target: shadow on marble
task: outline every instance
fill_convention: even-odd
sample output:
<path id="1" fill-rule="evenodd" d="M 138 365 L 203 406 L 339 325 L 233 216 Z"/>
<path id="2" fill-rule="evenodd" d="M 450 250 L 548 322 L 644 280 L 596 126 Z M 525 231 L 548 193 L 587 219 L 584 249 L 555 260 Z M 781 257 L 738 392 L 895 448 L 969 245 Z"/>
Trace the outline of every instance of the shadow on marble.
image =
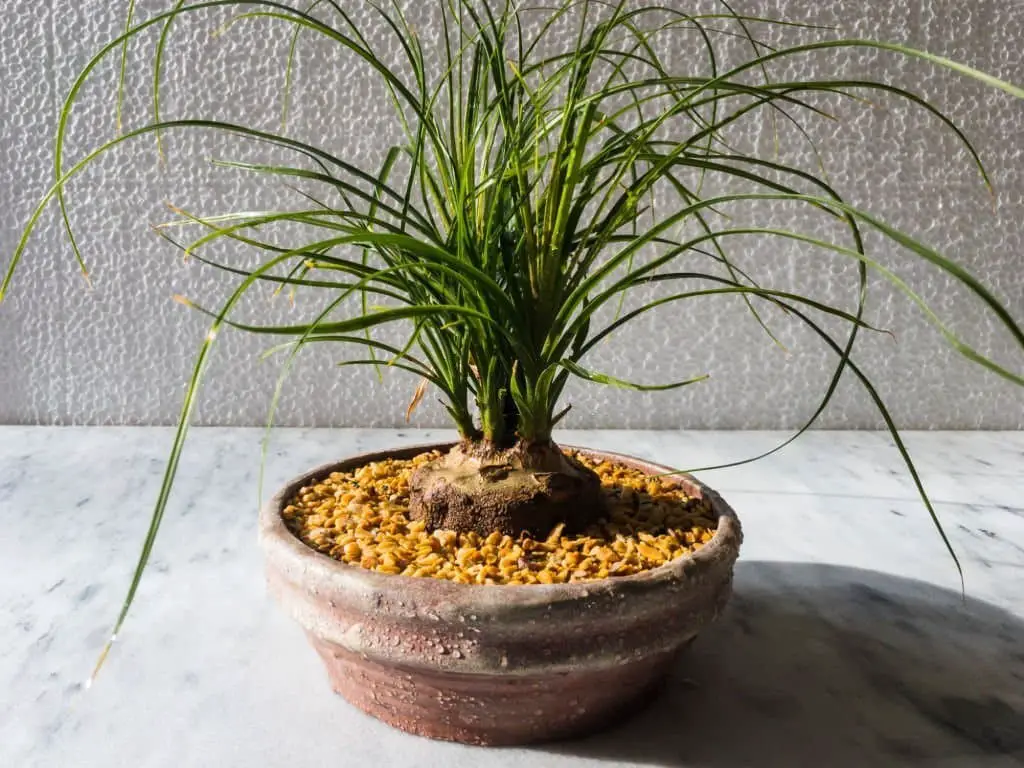
<path id="1" fill-rule="evenodd" d="M 719 623 L 699 638 L 650 705 L 622 724 L 591 738 L 537 748 L 541 751 L 641 765 L 732 767 L 736 766 L 1017 765 L 1024 760 L 1024 620 L 995 607 L 925 583 L 859 569 L 804 563 L 741 562 L 738 566 L 734 599 Z"/>

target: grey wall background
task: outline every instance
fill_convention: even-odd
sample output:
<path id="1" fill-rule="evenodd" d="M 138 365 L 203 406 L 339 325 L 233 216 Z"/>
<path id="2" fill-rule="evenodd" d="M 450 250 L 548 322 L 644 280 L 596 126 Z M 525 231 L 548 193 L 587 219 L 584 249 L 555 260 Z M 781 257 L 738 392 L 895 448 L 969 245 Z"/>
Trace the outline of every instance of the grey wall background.
<path id="1" fill-rule="evenodd" d="M 72 214 L 92 269 L 94 290 L 85 289 L 52 209 L 43 220 L 8 299 L 0 306 L 0 423 L 163 424 L 175 421 L 195 350 L 205 331 L 204 319 L 171 301 L 174 292 L 212 305 L 231 283 L 181 256 L 149 232 L 147 224 L 169 219 L 164 200 L 205 213 L 281 205 L 287 191 L 235 172 L 210 169 L 208 157 L 262 160 L 273 154 L 219 136 L 168 136 L 168 165 L 159 168 L 152 142 L 144 140 L 108 155 L 70 190 Z M 951 255 L 985 280 L 1019 320 L 1024 311 L 1024 103 L 925 65 L 881 53 L 811 55 L 775 68 L 777 77 L 847 74 L 852 77 L 890 77 L 957 115 L 991 170 L 998 196 L 994 205 L 958 144 L 924 113 L 883 98 L 867 110 L 850 103 L 829 104 L 841 119 L 806 123 L 822 146 L 835 186 L 849 198 Z M 784 354 L 767 339 L 734 298 L 655 313 L 596 350 L 588 362 L 594 369 L 648 381 L 669 380 L 708 371 L 712 381 L 677 393 L 637 394 L 580 384 L 569 392 L 571 427 L 775 428 L 796 426 L 813 411 L 829 375 L 830 356 L 811 335 L 776 315 L 771 320 L 790 350 Z M 0 28 L 0 265 L 5 263 L 36 200 L 50 182 L 51 142 L 59 103 L 81 67 L 99 46 L 120 32 L 124 3 L 108 0 L 4 0 Z M 868 318 L 899 337 L 865 337 L 858 357 L 903 426 L 919 428 L 1024 428 L 1024 398 L 1019 390 L 954 355 L 912 306 L 876 278 Z M 836 26 L 842 35 L 900 41 L 963 61 L 1021 85 L 1024 81 L 1024 3 L 1013 0 L 735 0 L 744 12 Z M 166 64 L 164 115 L 214 117 L 276 128 L 288 32 L 283 25 L 243 22 L 215 41 L 209 35 L 224 13 L 176 25 Z M 371 163 L 394 132 L 386 101 L 358 67 L 327 45 L 310 41 L 299 53 L 290 133 Z M 371 371 L 335 368 L 344 351 L 324 350 L 304 356 L 284 390 L 278 423 L 297 425 L 399 425 L 416 381 L 397 372 L 379 384 Z M 221 338 L 197 417 L 202 424 L 263 424 L 278 367 L 257 361 L 260 340 L 229 332 Z M 883 244 L 875 252 L 923 294 L 966 340 L 1019 371 L 1022 356 L 979 306 L 935 271 Z M 735 254 L 769 285 L 808 288 L 848 305 L 852 294 L 850 265 L 777 243 L 747 242 Z M 70 158 L 114 135 L 115 62 L 113 57 L 86 88 L 72 119 Z M 868 428 L 881 424 L 870 401 L 850 379 L 820 423 L 827 427 Z M 126 122 L 137 126 L 146 120 L 151 35 L 133 54 Z M 301 301 L 295 311 L 261 293 L 245 310 L 291 321 L 313 307 Z M 426 39 L 437 28 L 430 2 L 406 3 Z M 771 146 L 767 127 L 752 125 L 733 139 L 745 146 Z M 800 210 L 775 208 L 754 213 L 765 221 L 806 223 Z M 417 425 L 444 424 L 441 408 L 427 404 L 413 419 Z M 666 53 L 674 66 L 685 70 L 689 50 L 681 39 Z M 138 5 L 143 18 L 172 3 L 148 0 Z M 807 149 L 795 144 L 786 157 L 810 165 Z M 364 3 L 347 1 L 361 15 Z"/>

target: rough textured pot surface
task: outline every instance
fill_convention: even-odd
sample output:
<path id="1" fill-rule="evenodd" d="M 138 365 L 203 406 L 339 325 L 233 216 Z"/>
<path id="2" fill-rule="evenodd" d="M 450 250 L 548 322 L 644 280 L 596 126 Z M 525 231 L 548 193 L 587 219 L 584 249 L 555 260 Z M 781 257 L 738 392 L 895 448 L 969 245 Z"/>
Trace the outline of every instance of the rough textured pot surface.
<path id="1" fill-rule="evenodd" d="M 430 578 L 380 574 L 337 561 L 306 546 L 287 529 L 280 514 L 297 490 L 330 474 L 387 458 L 409 458 L 428 449 L 447 449 L 450 445 L 430 445 L 362 455 L 314 469 L 285 486 L 260 511 L 260 538 L 266 557 L 269 589 L 289 614 L 301 624 L 324 661 L 334 689 L 364 711 L 398 728 L 425 736 L 476 744 L 520 744 L 576 735 L 608 723 L 644 695 L 664 676 L 677 654 L 722 610 L 731 593 L 732 574 L 742 537 L 738 518 L 717 494 L 691 477 L 675 476 L 688 492 L 710 498 L 718 523 L 714 538 L 694 553 L 644 573 L 589 582 L 549 585 L 475 586 Z M 654 475 L 671 469 L 612 453 L 578 449 L 590 457 L 622 463 Z"/>

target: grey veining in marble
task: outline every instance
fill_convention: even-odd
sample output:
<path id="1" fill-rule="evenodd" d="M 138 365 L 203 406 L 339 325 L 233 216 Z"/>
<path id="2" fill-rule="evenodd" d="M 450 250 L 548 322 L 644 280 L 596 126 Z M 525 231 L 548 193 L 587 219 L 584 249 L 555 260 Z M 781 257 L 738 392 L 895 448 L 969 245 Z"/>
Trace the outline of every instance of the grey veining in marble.
<path id="1" fill-rule="evenodd" d="M 701 636 L 649 707 L 615 729 L 589 739 L 528 749 L 484 750 L 426 741 L 391 730 L 354 710 L 331 693 L 313 650 L 266 597 L 254 526 L 260 430 L 197 429 L 182 461 L 179 481 L 136 606 L 102 675 L 88 692 L 82 686 L 122 598 L 159 482 L 171 432 L 160 428 L 42 428 L 0 427 L 0 563 L 0 766 L 18 768 L 113 766 L 380 766 L 466 768 L 473 766 L 1013 766 L 1024 760 L 1024 433 L 909 433 L 908 441 L 964 566 L 968 599 L 961 601 L 957 576 L 887 437 L 873 433 L 814 433 L 763 463 L 701 475 L 726 495 L 744 521 L 746 538 L 733 601 L 720 622 Z M 687 468 L 738 459 L 777 444 L 782 433 L 593 432 L 564 432 L 561 441 L 619 450 Z M 267 473 L 268 489 L 311 465 L 355 452 L 446 438 L 443 432 L 348 430 L 280 430 L 273 439 Z"/>

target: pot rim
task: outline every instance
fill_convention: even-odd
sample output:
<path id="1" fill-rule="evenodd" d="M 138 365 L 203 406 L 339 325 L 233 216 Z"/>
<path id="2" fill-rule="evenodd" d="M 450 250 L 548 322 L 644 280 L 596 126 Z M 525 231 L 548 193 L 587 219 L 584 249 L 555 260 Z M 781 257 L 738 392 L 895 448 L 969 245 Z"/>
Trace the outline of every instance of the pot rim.
<path id="1" fill-rule="evenodd" d="M 667 473 L 689 492 L 709 499 L 718 522 L 713 538 L 694 552 L 676 558 L 656 568 L 635 574 L 559 584 L 491 585 L 463 584 L 443 579 L 379 573 L 337 560 L 310 547 L 293 534 L 284 523 L 280 513 L 299 489 L 336 471 L 346 471 L 376 461 L 392 458 L 406 458 L 431 450 L 447 450 L 457 443 L 449 442 L 422 444 L 360 454 L 319 465 L 289 481 L 260 508 L 259 537 L 266 554 L 288 570 L 301 571 L 345 591 L 356 590 L 368 595 L 408 591 L 411 600 L 421 590 L 429 588 L 435 598 L 447 596 L 455 603 L 464 605 L 470 602 L 478 609 L 546 606 L 559 602 L 593 598 L 603 592 L 614 591 L 624 596 L 628 592 L 645 592 L 667 584 L 687 581 L 725 561 L 730 566 L 737 556 L 742 537 L 741 526 L 735 513 L 719 494 L 693 477 L 663 465 L 616 452 L 560 445 L 593 458 L 618 462 L 652 474 Z"/>

